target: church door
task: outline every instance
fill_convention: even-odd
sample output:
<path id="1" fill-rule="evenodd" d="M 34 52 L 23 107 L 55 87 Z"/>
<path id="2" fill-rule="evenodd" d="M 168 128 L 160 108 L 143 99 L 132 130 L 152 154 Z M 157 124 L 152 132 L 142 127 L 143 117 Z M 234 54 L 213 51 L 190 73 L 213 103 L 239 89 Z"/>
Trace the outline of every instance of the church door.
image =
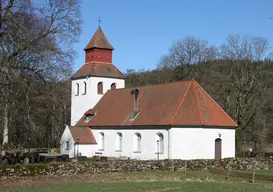
<path id="1" fill-rule="evenodd" d="M 215 141 L 215 159 L 221 159 L 222 157 L 222 140 L 219 138 L 218 137 Z"/>

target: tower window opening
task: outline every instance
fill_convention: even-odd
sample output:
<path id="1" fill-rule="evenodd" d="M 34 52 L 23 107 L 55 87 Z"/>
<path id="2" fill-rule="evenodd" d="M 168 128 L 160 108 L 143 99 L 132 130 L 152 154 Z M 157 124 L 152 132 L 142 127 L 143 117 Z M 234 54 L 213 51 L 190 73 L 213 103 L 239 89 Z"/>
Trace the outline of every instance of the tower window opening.
<path id="1" fill-rule="evenodd" d="M 103 83 L 101 82 L 99 82 L 97 86 L 97 93 L 99 94 L 103 94 Z"/>

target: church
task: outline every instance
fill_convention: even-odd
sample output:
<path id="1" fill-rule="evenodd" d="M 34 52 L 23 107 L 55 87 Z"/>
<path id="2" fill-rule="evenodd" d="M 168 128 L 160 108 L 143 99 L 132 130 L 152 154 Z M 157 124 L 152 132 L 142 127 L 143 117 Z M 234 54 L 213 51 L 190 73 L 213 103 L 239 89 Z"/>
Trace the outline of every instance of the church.
<path id="1" fill-rule="evenodd" d="M 85 63 L 71 78 L 71 124 L 66 126 L 60 141 L 60 148 L 61 154 L 67 154 L 71 158 L 81 156 L 85 156 L 89 157 L 100 156 L 112 157 L 124 159 L 137 159 L 141 160 L 164 159 L 218 159 L 231 157 L 235 157 L 235 129 L 237 125 L 232 119 L 195 80 L 170 83 L 156 85 L 142 86 L 131 88 L 125 88 L 125 75 L 116 68 L 112 62 L 113 47 L 108 41 L 102 30 L 99 26 L 92 38 L 84 49 L 85 53 Z"/>

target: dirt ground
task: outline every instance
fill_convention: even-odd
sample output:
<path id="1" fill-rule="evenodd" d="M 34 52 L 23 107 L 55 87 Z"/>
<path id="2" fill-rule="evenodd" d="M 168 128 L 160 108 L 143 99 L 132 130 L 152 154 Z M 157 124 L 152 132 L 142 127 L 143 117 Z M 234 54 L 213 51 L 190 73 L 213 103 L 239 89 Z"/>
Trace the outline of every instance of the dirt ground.
<path id="1" fill-rule="evenodd" d="M 128 173 L 101 173 L 95 174 L 91 173 L 93 174 L 80 174 L 68 176 L 63 176 L 59 177 L 55 176 L 47 176 L 49 177 L 42 176 L 28 177 L 16 178 L 0 179 L 0 190 L 3 189 L 18 188 L 38 186 L 43 186 L 63 184 L 81 183 L 90 182 L 94 182 L 127 181 L 142 181 L 163 179 L 166 180 L 179 180 L 180 177 L 178 175 L 174 175 L 163 178 L 162 175 L 144 175 L 140 173 L 136 174 Z"/>
<path id="2" fill-rule="evenodd" d="M 52 176 L 48 177 L 40 176 L 30 177 L 16 178 L 12 178 L 4 179 L 0 180 L 0 189 L 15 188 L 29 187 L 36 186 L 55 185 L 60 184 L 73 183 L 92 182 L 102 182 L 104 181 L 103 176 L 103 174 L 81 174 L 81 175 L 61 176 L 62 177 Z M 109 177 L 104 177 L 107 178 Z"/>

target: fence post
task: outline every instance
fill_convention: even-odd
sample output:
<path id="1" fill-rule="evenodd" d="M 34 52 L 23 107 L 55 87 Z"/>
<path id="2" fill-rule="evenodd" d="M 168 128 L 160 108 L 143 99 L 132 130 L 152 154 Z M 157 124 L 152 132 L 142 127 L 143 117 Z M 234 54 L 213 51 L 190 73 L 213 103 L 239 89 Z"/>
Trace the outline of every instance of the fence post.
<path id="1" fill-rule="evenodd" d="M 172 159 L 172 172 L 174 172 L 174 161 Z"/>
<path id="2" fill-rule="evenodd" d="M 227 179 L 229 182 L 230 176 L 230 166 L 228 166 L 228 168 Z"/>
<path id="3" fill-rule="evenodd" d="M 252 181 L 253 184 L 255 181 L 255 177 L 256 167 L 254 162 L 253 168 Z"/>
<path id="4" fill-rule="evenodd" d="M 187 161 L 185 160 L 184 170 L 186 173 L 187 167 Z"/>

